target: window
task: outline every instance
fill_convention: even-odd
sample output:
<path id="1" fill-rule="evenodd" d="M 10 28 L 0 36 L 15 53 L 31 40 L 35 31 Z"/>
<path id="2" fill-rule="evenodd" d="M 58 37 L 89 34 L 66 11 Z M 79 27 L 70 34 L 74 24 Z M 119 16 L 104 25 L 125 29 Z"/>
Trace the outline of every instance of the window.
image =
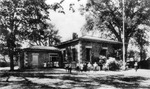
<path id="1" fill-rule="evenodd" d="M 67 61 L 66 54 L 66 50 L 64 50 L 63 53 L 63 57 L 64 61 Z"/>
<path id="2" fill-rule="evenodd" d="M 49 67 L 59 67 L 59 55 L 56 53 L 50 53 L 50 58 L 48 64 Z"/>
<path id="3" fill-rule="evenodd" d="M 86 48 L 86 59 L 89 63 L 90 62 L 91 56 L 91 49 L 90 48 Z"/>
<path id="4" fill-rule="evenodd" d="M 77 53 L 75 47 L 73 50 L 72 48 L 72 53 L 73 61 L 76 61 L 76 57 Z"/>
<path id="5" fill-rule="evenodd" d="M 52 54 L 50 54 L 51 61 L 50 59 L 50 61 L 54 62 L 55 61 L 59 61 L 58 58 L 58 54 L 56 53 Z"/>
<path id="6" fill-rule="evenodd" d="M 107 50 L 106 49 L 102 49 L 100 53 L 100 55 L 106 56 L 106 52 Z"/>

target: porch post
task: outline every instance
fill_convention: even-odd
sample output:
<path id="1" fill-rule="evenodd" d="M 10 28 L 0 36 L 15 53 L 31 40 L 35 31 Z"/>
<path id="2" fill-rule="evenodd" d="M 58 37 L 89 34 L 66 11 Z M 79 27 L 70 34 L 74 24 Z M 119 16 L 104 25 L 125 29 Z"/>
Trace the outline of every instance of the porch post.
<path id="1" fill-rule="evenodd" d="M 77 49 L 78 55 L 78 59 L 77 57 L 78 61 L 79 65 L 81 62 L 81 42 L 79 41 Z"/>

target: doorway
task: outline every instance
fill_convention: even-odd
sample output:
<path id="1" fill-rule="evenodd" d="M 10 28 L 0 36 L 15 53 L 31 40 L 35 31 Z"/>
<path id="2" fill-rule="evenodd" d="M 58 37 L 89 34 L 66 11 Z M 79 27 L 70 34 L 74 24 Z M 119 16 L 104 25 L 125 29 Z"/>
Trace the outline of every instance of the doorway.
<path id="1" fill-rule="evenodd" d="M 38 59 L 38 55 L 40 54 L 36 53 L 33 53 L 32 56 L 32 66 L 37 67 L 38 67 L 39 60 Z"/>
<path id="2" fill-rule="evenodd" d="M 59 55 L 56 53 L 50 53 L 49 58 L 48 66 L 51 67 L 59 67 Z"/>
<path id="3" fill-rule="evenodd" d="M 87 62 L 91 62 L 91 48 L 86 48 L 86 60 Z"/>

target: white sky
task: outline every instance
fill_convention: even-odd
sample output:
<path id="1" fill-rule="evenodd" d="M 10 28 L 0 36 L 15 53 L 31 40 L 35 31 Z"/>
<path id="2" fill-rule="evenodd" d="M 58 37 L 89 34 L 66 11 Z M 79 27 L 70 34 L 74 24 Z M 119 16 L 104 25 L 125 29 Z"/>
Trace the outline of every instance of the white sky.
<path id="1" fill-rule="evenodd" d="M 79 5 L 82 4 L 84 4 L 85 5 L 87 1 L 88 0 L 80 0 L 78 3 L 78 0 L 66 0 L 62 3 L 63 9 L 64 7 L 65 14 L 60 13 L 50 10 L 50 16 L 52 24 L 54 24 L 59 31 L 59 35 L 63 38 L 60 40 L 64 41 L 72 38 L 72 33 L 75 32 L 80 36 L 81 36 L 81 31 L 80 31 L 83 26 L 85 22 L 85 17 L 80 15 L 80 13 L 78 9 L 79 9 Z M 69 11 L 69 5 L 70 3 L 74 3 L 76 5 L 74 6 L 76 10 L 75 9 L 75 13 L 74 13 L 71 11 Z M 48 1 L 45 3 L 50 4 L 57 2 L 59 2 L 62 0 L 47 0 Z"/>

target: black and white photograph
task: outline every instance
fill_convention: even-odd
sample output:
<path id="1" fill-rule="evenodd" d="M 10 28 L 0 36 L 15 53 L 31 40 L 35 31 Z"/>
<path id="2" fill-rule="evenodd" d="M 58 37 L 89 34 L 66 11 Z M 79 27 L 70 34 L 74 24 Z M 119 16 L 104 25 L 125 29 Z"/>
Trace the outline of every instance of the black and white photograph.
<path id="1" fill-rule="evenodd" d="M 0 89 L 150 89 L 150 0 L 0 0 Z"/>

